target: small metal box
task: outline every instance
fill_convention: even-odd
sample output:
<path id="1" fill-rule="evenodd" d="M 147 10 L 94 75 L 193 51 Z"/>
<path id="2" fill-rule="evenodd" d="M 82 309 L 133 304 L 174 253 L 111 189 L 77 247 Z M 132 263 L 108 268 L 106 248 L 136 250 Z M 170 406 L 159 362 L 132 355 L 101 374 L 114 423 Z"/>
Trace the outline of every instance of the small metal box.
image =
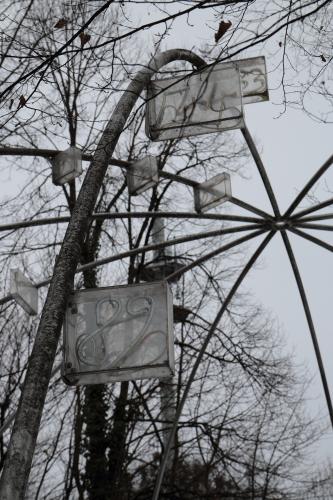
<path id="1" fill-rule="evenodd" d="M 170 139 L 240 128 L 244 127 L 244 120 L 243 105 L 248 104 L 262 102 L 269 100 L 266 63 L 264 56 L 255 57 L 220 63 L 193 74 L 188 77 L 163 79 L 150 81 L 147 88 L 146 124 L 146 132 L 149 138 L 155 141 Z"/>
<path id="2" fill-rule="evenodd" d="M 198 187 L 194 188 L 194 193 L 195 209 L 198 213 L 205 212 L 213 208 L 218 205 L 223 203 L 232 197 L 231 188 L 230 175 L 227 173 L 222 173 L 217 175 L 203 183 L 201 183 Z"/>
<path id="3" fill-rule="evenodd" d="M 146 132 L 149 138 L 155 141 L 172 139 L 240 128 L 244 126 L 243 115 L 242 90 L 239 70 L 237 66 L 222 67 L 218 65 L 189 76 L 185 76 L 181 79 L 173 78 L 151 81 L 148 86 L 147 95 L 148 100 L 146 114 Z"/>
<path id="4" fill-rule="evenodd" d="M 56 185 L 62 185 L 72 180 L 78 176 L 82 173 L 82 151 L 74 146 L 71 146 L 70 148 L 60 153 L 53 157 L 51 161 L 52 165 L 52 182 Z"/>
<path id="5" fill-rule="evenodd" d="M 169 377 L 174 375 L 173 307 L 171 290 L 167 282 L 149 283 L 73 291 L 67 308 L 64 326 L 64 356 L 62 368 L 63 380 L 69 385 L 97 384 L 140 379 Z"/>
<path id="6" fill-rule="evenodd" d="M 127 180 L 129 192 L 132 196 L 138 195 L 152 187 L 156 186 L 158 183 L 158 172 L 156 158 L 149 155 L 141 160 L 132 164 L 127 170 Z"/>
<path id="7" fill-rule="evenodd" d="M 33 285 L 29 279 L 25 277 L 23 273 L 18 269 L 10 269 L 10 294 L 21 306 L 29 315 L 38 315 L 38 289 Z"/>

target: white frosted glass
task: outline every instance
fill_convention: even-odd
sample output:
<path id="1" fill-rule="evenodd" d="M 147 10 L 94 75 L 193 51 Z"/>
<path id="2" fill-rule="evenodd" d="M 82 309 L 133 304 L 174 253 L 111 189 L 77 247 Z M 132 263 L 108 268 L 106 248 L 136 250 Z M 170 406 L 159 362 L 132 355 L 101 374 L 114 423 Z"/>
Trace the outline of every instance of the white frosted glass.
<path id="1" fill-rule="evenodd" d="M 105 383 L 126 380 L 134 380 L 146 378 L 172 376 L 174 372 L 172 295 L 168 284 L 163 282 L 84 290 L 73 292 L 67 309 L 64 327 L 64 342 L 65 352 L 62 373 L 65 382 L 74 385 Z"/>
<path id="2" fill-rule="evenodd" d="M 150 155 L 139 161 L 132 164 L 127 170 L 127 179 L 128 187 L 129 191 L 132 196 L 138 195 L 152 187 L 156 186 L 158 183 L 158 172 L 156 158 Z"/>
<path id="3" fill-rule="evenodd" d="M 240 128 L 244 126 L 244 116 L 242 105 L 267 101 L 269 98 L 265 57 L 261 56 L 217 64 L 190 77 L 172 78 L 151 81 L 148 85 L 147 90 L 146 123 L 146 134 L 153 140 L 163 140 Z"/>
<path id="4" fill-rule="evenodd" d="M 38 315 L 38 289 L 31 283 L 29 279 L 25 277 L 23 273 L 18 269 L 10 269 L 10 294 L 21 306 L 29 315 Z"/>
<path id="5" fill-rule="evenodd" d="M 231 188 L 230 175 L 227 173 L 222 173 L 217 175 L 205 182 L 200 184 L 197 188 L 194 188 L 195 209 L 198 213 L 207 211 L 213 208 L 218 205 L 223 203 L 232 197 Z"/>
<path id="6" fill-rule="evenodd" d="M 266 64 L 264 55 L 259 57 L 249 58 L 236 61 L 235 62 L 239 69 L 242 87 L 243 104 L 248 104 L 268 101 L 269 99 Z"/>
<path id="7" fill-rule="evenodd" d="M 146 118 L 146 127 L 147 135 L 153 140 L 163 140 L 222 131 L 241 127 L 244 125 L 243 118 L 243 110 L 240 77 L 238 67 L 221 68 L 217 66 L 181 79 L 173 78 L 151 81 L 148 87 L 148 98 Z"/>
<path id="8" fill-rule="evenodd" d="M 52 165 L 52 180 L 55 185 L 62 185 L 72 180 L 78 176 L 82 173 L 82 151 L 74 146 L 71 146 L 70 148 L 60 153 L 53 157 L 51 161 Z"/>

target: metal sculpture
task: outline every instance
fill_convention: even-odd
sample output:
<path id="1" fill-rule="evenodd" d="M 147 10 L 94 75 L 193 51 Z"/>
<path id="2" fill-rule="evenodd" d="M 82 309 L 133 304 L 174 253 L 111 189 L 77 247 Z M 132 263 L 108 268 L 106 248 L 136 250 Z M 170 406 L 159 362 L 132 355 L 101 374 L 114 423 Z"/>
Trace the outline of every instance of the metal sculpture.
<path id="1" fill-rule="evenodd" d="M 208 214 L 155 212 L 156 213 L 112 214 L 92 214 L 97 191 L 96 185 L 92 191 L 89 186 L 90 173 L 84 184 L 83 194 L 79 200 L 77 211 L 72 218 L 65 217 L 32 221 L 25 221 L 1 226 L 0 231 L 14 230 L 18 228 L 51 223 L 70 222 L 70 228 L 77 223 L 80 231 L 84 231 L 83 218 L 132 218 L 137 217 L 204 218 L 214 220 L 227 220 L 246 223 L 246 225 L 195 234 L 131 250 L 76 268 L 78 255 L 68 260 L 68 250 L 73 237 L 65 239 L 62 254 L 57 264 L 50 297 L 65 281 L 70 283 L 74 274 L 133 255 L 164 248 L 188 241 L 245 231 L 247 234 L 231 242 L 204 255 L 187 265 L 182 267 L 166 278 L 166 282 L 173 280 L 209 259 L 251 239 L 268 233 L 246 265 L 227 296 L 211 326 L 192 369 L 176 413 L 157 479 L 153 500 L 157 500 L 166 464 L 181 413 L 199 365 L 211 338 L 228 305 L 252 266 L 277 232 L 281 233 L 299 291 L 310 331 L 324 389 L 329 414 L 333 428 L 333 412 L 331 399 L 311 313 L 302 281 L 287 232 L 290 231 L 332 252 L 333 246 L 303 231 L 307 229 L 333 231 L 333 226 L 313 223 L 317 221 L 333 219 L 333 214 L 309 215 L 333 204 L 332 198 L 307 209 L 294 213 L 299 204 L 314 185 L 333 163 L 333 154 L 303 188 L 285 213 L 281 215 L 276 198 L 259 154 L 248 129 L 244 125 L 241 130 L 256 164 L 271 204 L 274 216 L 234 197 L 230 197 L 228 201 L 256 215 L 247 216 Z M 108 135 L 103 135 L 100 147 L 95 155 L 91 172 L 95 169 L 98 179 L 102 178 L 115 144 L 116 130 L 108 130 Z M 195 188 L 199 188 L 199 183 L 167 172 L 159 171 L 160 176 Z M 161 59 L 154 69 L 148 68 L 145 83 L 160 65 L 181 57 L 189 57 L 187 51 L 178 51 L 177 57 L 173 54 Z M 142 81 L 133 85 L 135 91 L 131 103 L 125 105 L 127 116 L 143 85 Z M 52 363 L 48 362 L 42 373 L 45 388 L 50 377 Z M 79 356 L 82 362 L 88 364 L 84 352 L 84 338 L 77 346 Z M 120 123 L 124 124 L 124 102 L 116 110 Z M 68 294 L 66 286 L 61 296 L 61 300 L 57 299 L 58 309 Z M 36 288 L 50 284 L 51 278 L 35 284 Z M 191 55 L 192 60 L 199 66 L 204 63 L 197 56 Z M 40 156 L 53 157 L 57 152 L 47 150 Z M 110 161 L 114 164 L 127 168 L 129 162 Z M 20 480 L 19 493 L 15 498 L 20 498 L 25 482 Z M 85 194 L 89 199 L 89 208 L 82 206 Z M 11 415 L 0 432 L 9 426 L 14 417 Z M 11 295 L 0 300 L 0 305 L 11 300 Z M 19 438 L 20 430 L 17 423 L 15 431 Z M 25 469 L 31 457 L 27 456 L 24 465 Z M 8 148 L 4 148 L 0 153 L 8 154 Z M 33 450 L 33 444 L 28 451 L 28 456 Z M 128 314 L 134 313 L 129 305 Z M 53 339 L 56 345 L 57 335 Z M 62 275 L 59 282 L 59 271 Z M 9 154 L 15 154 L 12 149 Z M 34 383 L 32 378 L 28 383 Z"/>

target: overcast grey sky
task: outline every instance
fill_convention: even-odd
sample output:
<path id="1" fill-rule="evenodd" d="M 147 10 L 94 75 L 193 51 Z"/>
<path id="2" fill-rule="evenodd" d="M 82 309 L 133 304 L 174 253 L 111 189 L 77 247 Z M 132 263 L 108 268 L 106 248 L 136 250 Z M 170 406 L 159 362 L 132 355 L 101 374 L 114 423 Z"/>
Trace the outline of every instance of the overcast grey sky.
<path id="1" fill-rule="evenodd" d="M 288 108 L 282 116 L 278 116 L 284 109 L 276 104 L 281 102 L 281 91 L 277 74 L 272 72 L 277 63 L 277 59 L 258 49 L 248 56 L 265 55 L 269 74 L 270 102 L 245 105 L 245 121 L 250 131 L 259 141 L 259 146 L 262 150 L 262 158 L 282 212 L 286 210 L 298 192 L 332 153 L 332 124 L 317 123 L 299 110 Z M 326 409 L 326 404 L 310 334 L 292 270 L 280 235 L 278 233 L 263 254 L 260 269 L 254 271 L 246 280 L 245 284 L 280 323 L 288 336 L 288 347 L 295 348 L 296 363 L 308 363 L 309 371 L 315 376 L 310 395 L 313 400 L 310 405 L 313 412 L 321 408 Z M 332 361 L 333 343 L 332 327 L 333 323 L 333 310 L 332 253 L 288 232 L 295 253 L 307 295 L 317 334 L 331 394 L 333 394 L 333 365 Z M 182 20 L 176 22 L 173 29 L 161 49 L 180 47 L 195 50 L 204 41 L 209 40 L 212 44 L 214 32 L 211 27 L 218 24 L 211 21 L 213 16 L 206 11 L 197 11 L 190 16 L 189 25 Z M 253 163 L 246 173 L 252 178 L 244 181 L 235 176 L 232 180 L 232 191 L 234 196 L 272 213 L 269 202 L 260 178 Z M 333 190 L 333 166 L 316 189 L 316 195 L 322 201 L 332 196 L 324 192 L 327 187 Z M 333 458 L 333 432 L 320 444 L 319 454 L 326 453 Z M 145 6 L 137 6 L 136 11 L 143 21 L 152 21 L 155 12 L 150 8 L 150 16 Z M 332 233 L 324 231 L 311 231 L 315 236 L 333 244 Z M 279 37 L 272 39 L 269 47 L 275 52 Z M 311 106 L 316 110 L 322 103 L 313 99 Z M 309 201 L 303 200 L 300 209 L 310 205 Z M 333 212 L 329 206 L 322 213 Z M 241 132 L 237 131 L 238 140 L 242 140 Z M 242 213 L 235 206 L 234 213 Z M 155 32 L 161 32 L 160 26 Z M 256 239 L 254 245 L 259 245 Z"/>

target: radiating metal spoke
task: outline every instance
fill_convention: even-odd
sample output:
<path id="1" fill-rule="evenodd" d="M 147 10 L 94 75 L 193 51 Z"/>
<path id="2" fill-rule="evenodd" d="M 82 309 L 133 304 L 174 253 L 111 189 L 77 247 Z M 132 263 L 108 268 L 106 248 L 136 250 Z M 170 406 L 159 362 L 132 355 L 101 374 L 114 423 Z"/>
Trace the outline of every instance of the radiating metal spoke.
<path id="1" fill-rule="evenodd" d="M 204 255 L 198 259 L 183 267 L 176 271 L 172 274 L 167 277 L 166 280 L 171 282 L 193 268 L 210 259 L 232 248 L 258 236 L 265 233 L 270 229 L 266 228 L 249 234 L 217 249 L 211 252 Z"/>
<path id="2" fill-rule="evenodd" d="M 92 220 L 117 219 L 156 218 L 161 218 L 159 217 L 174 219 L 182 218 L 187 219 L 201 219 L 243 222 L 248 222 L 253 223 L 262 222 L 262 219 L 258 217 L 251 217 L 223 214 L 205 214 L 207 213 L 200 214 L 193 212 L 114 212 L 107 212 L 105 213 L 94 213 L 91 218 Z M 0 232 L 44 225 L 49 225 L 53 224 L 66 223 L 70 221 L 70 216 L 58 217 L 41 219 L 29 220 L 10 223 L 0 226 Z"/>
<path id="3" fill-rule="evenodd" d="M 323 225 L 319 224 L 304 223 L 296 222 L 292 224 L 292 227 L 300 227 L 306 229 L 320 230 L 327 231 L 333 231 L 333 226 L 326 225 L 322 224 Z"/>
<path id="4" fill-rule="evenodd" d="M 332 252 L 333 252 L 333 246 L 317 238 L 302 231 L 293 227 L 289 227 L 288 230 L 322 247 Z"/>
<path id="5" fill-rule="evenodd" d="M 8 147 L 0 148 L 0 155 L 9 156 L 26 156 L 43 157 L 47 159 L 52 158 L 63 151 L 60 150 L 48 149 L 22 148 Z M 132 162 L 115 159 L 111 158 L 109 161 L 109 165 L 117 166 L 125 168 L 131 166 Z M 82 153 L 82 160 L 91 162 L 94 155 L 90 154 Z"/>
<path id="6" fill-rule="evenodd" d="M 290 217 L 290 220 L 292 220 L 303 217 L 304 216 L 317 211 L 328 206 L 329 206 L 333 205 L 333 198 L 332 198 L 322 202 L 314 205 L 297 213 Z"/>
<path id="7" fill-rule="evenodd" d="M 298 221 L 301 222 L 309 222 L 316 221 L 333 219 L 333 213 L 328 214 L 316 215 L 307 217 L 303 217 Z"/>
<path id="8" fill-rule="evenodd" d="M 196 219 L 229 221 L 240 222 L 259 223 L 264 222 L 261 217 L 252 217 L 235 215 L 225 214 L 207 213 L 185 212 L 171 212 L 156 211 L 152 212 L 130 212 L 98 213 L 94 213 L 92 217 L 94 219 L 118 219 L 153 218 L 160 218 L 177 219 L 181 218 L 186 219 Z"/>
<path id="9" fill-rule="evenodd" d="M 322 360 L 319 346 L 311 314 L 306 295 L 296 261 L 288 236 L 285 230 L 281 230 L 281 233 L 295 277 L 296 281 L 303 305 L 306 317 L 310 331 L 315 352 L 323 385 L 327 404 L 331 422 L 333 429 L 333 411 L 331 399 L 326 377 L 324 366 Z"/>
<path id="10" fill-rule="evenodd" d="M 245 226 L 239 226 L 217 230 L 209 232 L 205 232 L 168 240 L 163 243 L 153 244 L 137 248 L 96 261 L 93 261 L 77 268 L 75 274 L 106 264 L 139 254 L 145 253 L 152 250 L 156 250 L 182 243 L 229 234 L 246 231 L 262 229 L 262 224 L 250 224 Z M 45 280 L 34 285 L 36 288 L 40 288 L 49 284 L 50 284 L 52 277 L 50 277 Z M 12 300 L 12 297 L 9 295 L 0 299 L 0 305 Z"/>
<path id="11" fill-rule="evenodd" d="M 319 169 L 304 187 L 292 203 L 283 216 L 283 218 L 289 217 L 309 191 L 313 186 L 326 171 L 330 167 L 333 162 L 333 154 L 328 159 Z"/>
<path id="12" fill-rule="evenodd" d="M 270 182 L 268 177 L 264 166 L 258 151 L 250 133 L 246 126 L 240 130 L 241 131 L 248 146 L 251 152 L 253 158 L 255 162 L 264 185 L 271 204 L 276 218 L 279 221 L 281 217 L 277 201 Z"/>
<path id="13" fill-rule="evenodd" d="M 29 220 L 10 223 L 0 226 L 0 232 L 7 231 L 15 230 L 24 228 L 28 228 L 36 226 L 49 225 L 69 222 L 71 216 L 64 216 L 62 217 L 57 217 L 41 219 Z"/>
<path id="14" fill-rule="evenodd" d="M 246 265 L 238 278 L 227 296 L 207 334 L 193 367 L 177 409 L 173 423 L 164 452 L 158 475 L 152 500 L 157 500 L 164 474 L 165 468 L 170 450 L 172 445 L 180 417 L 192 383 L 198 368 L 209 342 L 222 317 L 222 316 L 239 287 L 245 277 L 254 264 L 257 259 L 265 248 L 276 232 L 273 229 L 266 237 Z"/>
<path id="15" fill-rule="evenodd" d="M 246 210 L 256 214 L 260 216 L 264 219 L 270 221 L 274 221 L 274 217 L 263 211 L 245 202 L 234 197 L 233 197 L 228 201 Z"/>

